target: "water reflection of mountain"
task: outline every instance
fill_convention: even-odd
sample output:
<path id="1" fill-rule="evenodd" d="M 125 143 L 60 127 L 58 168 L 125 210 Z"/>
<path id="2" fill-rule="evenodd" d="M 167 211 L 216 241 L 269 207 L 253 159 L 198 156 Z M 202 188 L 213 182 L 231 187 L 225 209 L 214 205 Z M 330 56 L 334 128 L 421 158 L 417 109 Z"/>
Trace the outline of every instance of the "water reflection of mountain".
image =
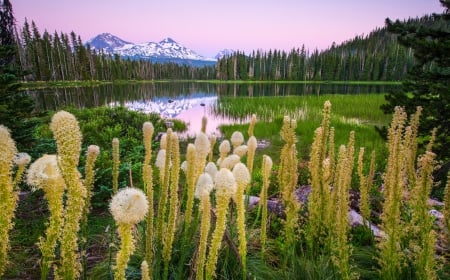
<path id="1" fill-rule="evenodd" d="M 124 104 L 120 104 L 116 102 L 109 104 L 111 106 L 124 106 L 132 110 L 141 112 L 149 114 L 150 113 L 155 113 L 159 114 L 164 118 L 176 118 L 182 112 L 190 110 L 195 107 L 202 106 L 208 106 L 215 103 L 217 100 L 217 96 L 209 96 L 202 94 L 194 94 L 196 95 L 185 96 L 181 96 L 173 98 L 162 97 L 160 98 L 156 98 L 153 100 L 138 100 L 128 101 Z"/>
<path id="2" fill-rule="evenodd" d="M 215 96 L 233 96 L 237 97 L 244 96 L 276 96 L 299 95 L 346 94 L 354 94 L 385 93 L 397 90 L 402 86 L 396 85 L 380 85 L 336 84 L 312 84 L 290 83 L 276 84 L 278 83 L 206 83 L 184 82 L 161 82 L 157 83 L 146 83 L 112 84 L 90 87 L 57 88 L 53 89 L 36 90 L 26 91 L 36 100 L 36 111 L 51 110 L 57 110 L 69 106 L 84 108 L 103 106 L 111 104 L 119 104 L 123 106 L 128 103 L 138 101 L 145 102 L 168 98 L 175 100 L 181 98 L 196 98 L 200 95 Z"/>
<path id="3" fill-rule="evenodd" d="M 200 128 L 202 115 L 208 117 L 208 127 L 217 132 L 217 125 L 228 123 L 235 123 L 243 120 L 233 120 L 225 116 L 216 116 L 208 107 L 215 103 L 220 96 L 232 96 L 236 97 L 247 96 L 251 97 L 264 96 L 308 95 L 337 94 L 363 94 L 384 93 L 397 90 L 402 86 L 398 85 L 373 85 L 339 84 L 265 83 L 217 83 L 195 82 L 156 82 L 149 83 L 109 84 L 91 87 L 54 88 L 50 89 L 25 91 L 33 97 L 36 103 L 36 111 L 57 110 L 70 106 L 81 108 L 89 108 L 103 106 L 122 106 L 145 113 L 158 113 L 165 118 L 177 118 L 183 120 L 189 124 L 189 132 L 197 132 Z"/>

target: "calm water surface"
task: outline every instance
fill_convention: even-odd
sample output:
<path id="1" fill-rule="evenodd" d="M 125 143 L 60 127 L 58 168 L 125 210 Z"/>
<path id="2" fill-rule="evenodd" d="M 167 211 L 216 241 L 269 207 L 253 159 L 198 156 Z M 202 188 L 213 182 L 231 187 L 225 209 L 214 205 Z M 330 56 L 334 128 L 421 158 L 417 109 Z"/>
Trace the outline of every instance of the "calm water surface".
<path id="1" fill-rule="evenodd" d="M 211 106 L 217 101 L 219 96 L 234 96 L 238 98 L 244 96 L 276 96 L 299 95 L 317 95 L 338 93 L 348 94 L 384 93 L 395 90 L 399 90 L 400 86 L 394 85 L 314 84 L 275 84 L 271 83 L 243 84 L 224 84 L 181 82 L 160 82 L 156 83 L 109 85 L 104 85 L 93 87 L 63 88 L 26 91 L 35 99 L 37 111 L 58 110 L 68 106 L 73 106 L 79 108 L 89 108 L 103 106 L 123 106 L 133 110 L 148 113 L 159 113 L 164 119 L 176 118 L 184 121 L 189 124 L 187 135 L 193 135 L 200 130 L 202 116 L 208 116 L 208 133 L 219 133 L 217 127 L 221 124 L 235 123 L 237 121 L 214 115 L 211 110 Z"/>

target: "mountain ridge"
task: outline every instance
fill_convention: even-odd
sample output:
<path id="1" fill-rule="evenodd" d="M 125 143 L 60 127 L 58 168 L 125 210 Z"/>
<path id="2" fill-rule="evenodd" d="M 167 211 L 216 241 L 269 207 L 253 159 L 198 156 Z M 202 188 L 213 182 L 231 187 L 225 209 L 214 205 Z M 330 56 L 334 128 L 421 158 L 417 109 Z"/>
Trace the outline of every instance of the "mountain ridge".
<path id="1" fill-rule="evenodd" d="M 91 49 L 100 51 L 101 50 L 109 54 L 117 54 L 122 57 L 137 60 L 141 59 L 148 60 L 155 62 L 171 62 L 179 64 L 185 64 L 201 66 L 202 65 L 211 65 L 217 63 L 217 58 L 209 58 L 198 54 L 194 51 L 178 43 L 170 37 L 165 38 L 158 42 L 154 42 L 134 43 L 126 41 L 110 33 L 102 33 L 87 41 L 85 45 L 90 45 Z"/>

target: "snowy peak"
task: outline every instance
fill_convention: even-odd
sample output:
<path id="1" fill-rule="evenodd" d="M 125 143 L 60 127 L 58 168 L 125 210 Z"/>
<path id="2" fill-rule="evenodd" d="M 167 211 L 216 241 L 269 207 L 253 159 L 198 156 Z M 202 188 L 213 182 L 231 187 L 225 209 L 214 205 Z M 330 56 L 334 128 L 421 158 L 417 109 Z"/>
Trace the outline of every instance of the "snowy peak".
<path id="1" fill-rule="evenodd" d="M 220 59 L 224 57 L 230 56 L 234 54 L 236 51 L 232 49 L 224 49 L 220 51 L 219 51 L 215 57 L 215 59 L 219 60 Z"/>
<path id="2" fill-rule="evenodd" d="M 159 42 L 159 44 L 177 44 L 177 42 L 175 42 L 172 38 L 168 37 L 169 38 L 166 38 Z"/>
<path id="3" fill-rule="evenodd" d="M 207 58 L 198 54 L 192 50 L 178 43 L 170 37 L 164 39 L 157 43 L 153 42 L 149 42 L 137 44 L 127 42 L 115 36 L 108 33 L 104 33 L 96 36 L 96 37 L 88 41 L 92 48 L 97 50 L 102 49 L 106 52 L 117 54 L 123 57 L 134 59 L 146 59 L 155 61 L 159 61 L 182 62 L 183 60 L 198 61 L 204 61 L 210 64 L 217 60 L 213 58 Z"/>
<path id="4" fill-rule="evenodd" d="M 123 40 L 118 37 L 113 35 L 109 33 L 102 33 L 93 38 L 86 42 L 92 47 L 90 48 L 98 50 L 104 49 L 103 50 L 108 53 L 112 53 L 113 52 L 115 48 L 119 48 L 131 43 Z"/>

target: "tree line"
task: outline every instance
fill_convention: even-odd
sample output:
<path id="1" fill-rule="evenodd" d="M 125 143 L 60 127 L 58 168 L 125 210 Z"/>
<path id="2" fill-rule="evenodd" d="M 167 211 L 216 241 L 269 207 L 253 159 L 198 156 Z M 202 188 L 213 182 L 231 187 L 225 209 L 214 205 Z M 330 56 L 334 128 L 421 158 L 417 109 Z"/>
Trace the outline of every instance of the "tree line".
<path id="1" fill-rule="evenodd" d="M 403 46 L 397 42 L 397 35 L 390 32 L 384 27 L 378 28 L 367 35 L 360 35 L 339 45 L 333 43 L 330 48 L 320 51 L 316 49 L 311 52 L 303 46 L 287 52 L 278 50 L 271 50 L 267 51 L 257 50 L 248 55 L 238 52 L 219 60 L 216 67 L 218 80 L 294 80 L 315 81 L 328 80 L 377 81 L 389 81 L 402 80 L 415 63 L 414 55 L 411 48 Z M 410 26 L 433 26 L 445 24 L 442 20 L 432 16 L 425 16 L 421 18 L 409 19 L 404 23 Z"/>
<path id="2" fill-rule="evenodd" d="M 16 33 L 21 68 L 29 74 L 24 77 L 24 81 L 68 81 L 81 80 L 85 81 L 94 80 L 106 81 L 119 80 L 141 80 L 164 79 L 209 79 L 214 78 L 214 67 L 206 67 L 202 68 L 172 63 L 153 63 L 147 60 L 136 60 L 124 59 L 118 56 L 95 50 L 84 44 L 79 36 L 73 31 L 69 34 L 55 32 L 51 35 L 48 31 L 40 32 L 33 20 L 30 25 L 26 19 L 21 31 Z"/>
<path id="3" fill-rule="evenodd" d="M 81 38 L 74 32 L 67 34 L 55 32 L 51 34 L 45 30 L 42 35 L 34 22 L 29 23 L 26 19 L 20 32 L 16 32 L 18 51 L 21 67 L 28 74 L 23 78 L 28 81 L 119 80 L 183 79 L 256 80 L 316 81 L 324 80 L 381 81 L 402 80 L 414 64 L 415 59 L 412 49 L 397 43 L 397 35 L 388 32 L 386 28 L 379 28 L 366 35 L 360 35 L 339 45 L 333 44 L 328 49 L 321 51 L 316 49 L 312 52 L 303 46 L 290 51 L 272 50 L 267 51 L 257 50 L 248 55 L 239 51 L 219 59 L 215 66 L 196 67 L 192 65 L 172 63 L 157 63 L 146 60 L 134 60 L 92 49 L 82 42 Z M 434 25 L 443 24 L 431 16 L 406 20 L 408 25 Z"/>

